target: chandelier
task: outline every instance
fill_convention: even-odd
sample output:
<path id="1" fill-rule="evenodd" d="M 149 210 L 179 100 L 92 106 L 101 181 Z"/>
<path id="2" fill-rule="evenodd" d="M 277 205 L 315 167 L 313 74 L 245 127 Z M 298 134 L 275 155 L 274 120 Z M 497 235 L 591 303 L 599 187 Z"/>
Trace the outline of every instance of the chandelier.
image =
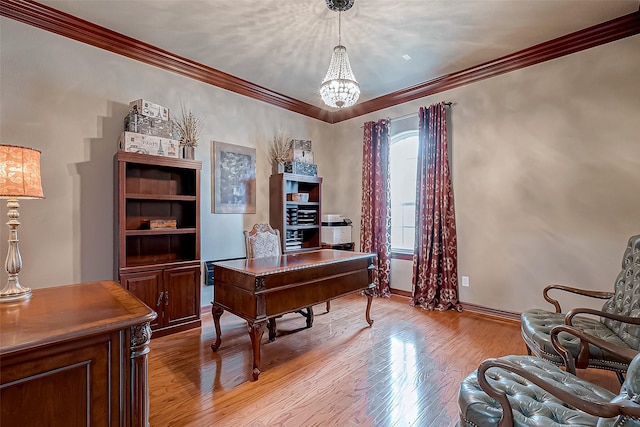
<path id="1" fill-rule="evenodd" d="M 327 7 L 333 11 L 338 11 L 339 15 L 339 41 L 338 45 L 334 47 L 328 71 L 320 87 L 321 98 L 327 106 L 338 108 L 345 108 L 354 105 L 358 100 L 360 93 L 360 88 L 351 69 L 346 49 L 341 43 L 341 12 L 351 8 L 355 0 L 326 0 Z"/>

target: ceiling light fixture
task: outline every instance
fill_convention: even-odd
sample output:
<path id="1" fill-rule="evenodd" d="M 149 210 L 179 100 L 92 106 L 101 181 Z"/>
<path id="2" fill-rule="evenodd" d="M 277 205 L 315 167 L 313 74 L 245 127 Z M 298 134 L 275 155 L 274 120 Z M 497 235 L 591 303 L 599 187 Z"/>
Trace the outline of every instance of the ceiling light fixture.
<path id="1" fill-rule="evenodd" d="M 351 69 L 346 49 L 341 43 L 341 12 L 348 10 L 353 6 L 355 0 L 325 0 L 328 8 L 339 13 L 339 43 L 334 48 L 329 68 L 325 77 L 320 87 L 320 92 L 322 99 L 327 106 L 338 108 L 345 108 L 354 105 L 357 101 L 360 95 L 360 88 Z"/>

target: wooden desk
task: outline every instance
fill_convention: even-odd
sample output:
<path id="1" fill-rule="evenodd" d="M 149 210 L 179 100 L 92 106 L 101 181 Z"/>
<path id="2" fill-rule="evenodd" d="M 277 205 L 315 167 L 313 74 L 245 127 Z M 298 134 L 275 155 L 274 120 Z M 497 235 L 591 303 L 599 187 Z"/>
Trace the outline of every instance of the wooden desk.
<path id="1" fill-rule="evenodd" d="M 147 427 L 149 419 L 147 373 L 147 352 L 151 332 L 149 324 L 156 317 L 156 313 L 115 282 L 104 281 L 33 290 L 32 299 L 25 301 L 0 304 L 0 395 L 1 407 L 0 426 L 124 426 Z"/>
<path id="2" fill-rule="evenodd" d="M 315 251 L 287 254 L 280 257 L 236 260 L 214 263 L 214 298 L 212 310 L 216 333 L 216 341 L 210 346 L 215 352 L 221 344 L 220 318 L 224 309 L 246 320 L 253 349 L 253 379 L 257 380 L 260 374 L 260 345 L 268 320 L 276 317 L 356 292 L 364 291 L 367 297 L 365 317 L 369 325 L 373 324 L 370 315 L 372 296 L 370 289 L 375 288 L 372 279 L 374 254 L 333 250 L 319 250 Z"/>

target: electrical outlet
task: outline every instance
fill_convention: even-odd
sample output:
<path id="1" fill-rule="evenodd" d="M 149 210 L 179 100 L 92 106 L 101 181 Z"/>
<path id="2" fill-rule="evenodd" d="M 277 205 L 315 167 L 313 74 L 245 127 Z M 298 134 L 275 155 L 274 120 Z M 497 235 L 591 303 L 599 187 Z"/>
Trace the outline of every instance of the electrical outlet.
<path id="1" fill-rule="evenodd" d="M 464 287 L 469 287 L 469 277 L 467 276 L 461 276 L 461 286 Z"/>

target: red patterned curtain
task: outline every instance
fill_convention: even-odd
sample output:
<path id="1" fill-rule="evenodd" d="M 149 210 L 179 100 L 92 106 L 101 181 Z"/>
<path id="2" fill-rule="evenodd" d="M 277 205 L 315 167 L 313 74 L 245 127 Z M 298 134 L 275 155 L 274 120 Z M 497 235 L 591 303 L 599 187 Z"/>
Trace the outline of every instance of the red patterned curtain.
<path id="1" fill-rule="evenodd" d="M 410 303 L 429 310 L 445 310 L 452 308 L 458 311 L 463 311 L 458 301 L 457 258 L 457 243 L 453 192 L 449 167 L 446 119 L 447 106 L 444 102 L 432 105 L 428 108 L 421 107 L 419 114 L 419 140 L 416 199 L 416 229 L 413 262 L 413 295 Z"/>
<path id="2" fill-rule="evenodd" d="M 361 236 L 360 241 L 360 251 L 377 254 L 376 265 L 373 275 L 376 288 L 373 295 L 390 297 L 390 266 L 391 244 L 389 164 L 390 145 L 388 120 L 380 120 L 376 122 L 367 122 L 364 126 L 362 178 Z"/>

